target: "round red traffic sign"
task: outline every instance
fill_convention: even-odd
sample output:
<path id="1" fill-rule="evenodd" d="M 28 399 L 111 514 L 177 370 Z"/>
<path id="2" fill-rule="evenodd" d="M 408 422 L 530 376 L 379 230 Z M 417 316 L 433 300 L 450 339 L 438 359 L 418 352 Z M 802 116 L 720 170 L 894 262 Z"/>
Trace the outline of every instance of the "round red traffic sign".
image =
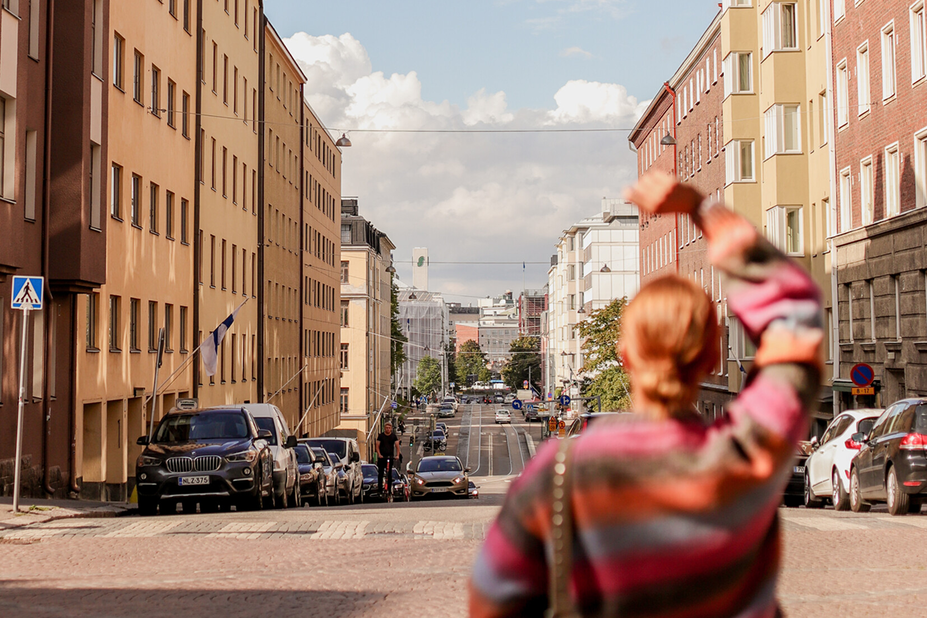
<path id="1" fill-rule="evenodd" d="M 872 367 L 865 363 L 858 363 L 850 370 L 850 379 L 856 386 L 862 388 L 870 386 L 874 380 L 874 371 Z"/>

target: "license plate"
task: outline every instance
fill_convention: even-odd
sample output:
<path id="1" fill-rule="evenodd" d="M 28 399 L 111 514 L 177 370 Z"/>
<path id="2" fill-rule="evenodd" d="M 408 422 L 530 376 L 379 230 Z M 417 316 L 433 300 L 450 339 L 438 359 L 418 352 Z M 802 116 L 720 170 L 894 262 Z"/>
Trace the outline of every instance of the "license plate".
<path id="1" fill-rule="evenodd" d="M 449 490 L 446 488 L 431 488 L 430 492 L 435 493 L 447 492 Z"/>
<path id="2" fill-rule="evenodd" d="M 805 472 L 805 467 L 803 466 L 794 466 L 792 471 L 796 474 L 804 474 Z"/>
<path id="3" fill-rule="evenodd" d="M 182 486 L 205 485 L 209 484 L 209 476 L 192 476 L 190 477 L 180 477 L 178 480 L 178 484 Z"/>

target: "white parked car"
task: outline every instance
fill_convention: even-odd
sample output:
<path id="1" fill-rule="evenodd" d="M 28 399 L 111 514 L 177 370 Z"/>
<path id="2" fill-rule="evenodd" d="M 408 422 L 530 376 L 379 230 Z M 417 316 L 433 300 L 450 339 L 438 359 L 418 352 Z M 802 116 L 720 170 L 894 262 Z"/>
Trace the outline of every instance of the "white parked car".
<path id="1" fill-rule="evenodd" d="M 273 479 L 274 483 L 274 506 L 278 508 L 301 507 L 301 494 L 299 486 L 299 473 L 297 455 L 293 449 L 297 443 L 296 437 L 292 434 L 282 413 L 275 405 L 263 403 L 241 404 L 252 416 L 258 428 L 271 431 L 272 436 L 268 441 L 274 461 Z"/>
<path id="2" fill-rule="evenodd" d="M 804 492 L 804 501 L 807 508 L 820 508 L 828 498 L 837 511 L 850 509 L 849 492 L 849 474 L 851 461 L 858 453 L 862 445 L 852 440 L 851 436 L 856 433 L 868 434 L 875 421 L 883 411 L 882 409 L 847 410 L 838 415 L 828 426 L 820 440 L 813 438 L 811 442 L 813 451 L 805 463 Z"/>
<path id="3" fill-rule="evenodd" d="M 504 409 L 498 409 L 495 414 L 495 423 L 511 423 L 511 416 L 510 412 Z"/>
<path id="4" fill-rule="evenodd" d="M 442 404 L 451 404 L 455 413 L 458 411 L 459 403 L 455 396 L 448 395 L 443 398 Z"/>

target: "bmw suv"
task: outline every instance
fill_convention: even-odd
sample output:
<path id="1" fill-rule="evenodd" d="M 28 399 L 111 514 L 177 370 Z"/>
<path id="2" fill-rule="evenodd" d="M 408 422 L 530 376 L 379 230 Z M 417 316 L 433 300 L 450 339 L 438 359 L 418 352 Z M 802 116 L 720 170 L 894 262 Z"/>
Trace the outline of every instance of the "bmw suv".
<path id="1" fill-rule="evenodd" d="M 161 420 L 150 441 L 147 435 L 140 437 L 136 443 L 146 447 L 136 461 L 136 475 L 139 514 L 154 515 L 160 506 L 162 513 L 175 512 L 177 503 L 184 504 L 184 512 L 192 511 L 198 502 L 203 511 L 225 504 L 234 504 L 240 509 L 259 509 L 273 504 L 273 458 L 268 441 L 273 435 L 267 430 L 259 430 L 252 416 L 243 407 L 219 407 L 172 412 Z"/>

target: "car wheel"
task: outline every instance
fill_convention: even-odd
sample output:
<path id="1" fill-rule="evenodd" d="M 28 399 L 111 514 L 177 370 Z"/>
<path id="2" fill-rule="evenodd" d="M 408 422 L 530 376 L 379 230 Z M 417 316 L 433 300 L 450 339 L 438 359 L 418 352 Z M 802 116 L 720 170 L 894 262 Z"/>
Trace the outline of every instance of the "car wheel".
<path id="1" fill-rule="evenodd" d="M 849 497 L 847 493 L 843 488 L 840 478 L 838 470 L 834 468 L 832 475 L 832 483 L 833 487 L 832 492 L 832 500 L 835 511 L 845 511 L 849 509 Z"/>
<path id="2" fill-rule="evenodd" d="M 850 490 L 849 494 L 851 510 L 855 513 L 859 513 L 868 512 L 872 506 L 861 499 L 861 491 L 859 478 L 857 469 L 853 468 L 851 471 L 850 484 Z"/>
<path id="3" fill-rule="evenodd" d="M 288 508 L 289 504 L 289 500 L 284 481 L 284 487 L 282 492 L 278 495 L 274 494 L 274 508 L 279 509 L 284 509 Z"/>
<path id="4" fill-rule="evenodd" d="M 910 506 L 910 496 L 903 491 L 897 478 L 897 474 L 893 466 L 889 468 L 886 482 L 887 504 L 890 515 L 897 516 L 907 514 Z"/>
<path id="5" fill-rule="evenodd" d="M 138 511 L 140 516 L 153 516 L 157 513 L 158 501 L 156 498 L 147 498 L 142 496 L 138 496 Z"/>
<path id="6" fill-rule="evenodd" d="M 302 506 L 301 497 L 301 491 L 298 479 L 294 482 L 294 486 L 289 498 L 290 506 L 294 508 L 299 508 Z"/>
<path id="7" fill-rule="evenodd" d="M 804 503 L 807 508 L 823 508 L 823 501 L 816 498 L 810 484 L 810 478 L 807 470 L 804 476 Z"/>

